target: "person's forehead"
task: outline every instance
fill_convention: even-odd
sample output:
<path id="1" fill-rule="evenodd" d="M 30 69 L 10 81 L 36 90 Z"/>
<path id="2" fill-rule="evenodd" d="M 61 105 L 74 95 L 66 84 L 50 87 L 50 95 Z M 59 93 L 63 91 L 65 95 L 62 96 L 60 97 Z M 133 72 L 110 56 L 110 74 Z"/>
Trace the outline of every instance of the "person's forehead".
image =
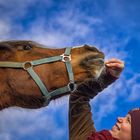
<path id="1" fill-rule="evenodd" d="M 128 113 L 125 117 L 130 119 L 131 121 L 131 115 L 129 114 Z"/>

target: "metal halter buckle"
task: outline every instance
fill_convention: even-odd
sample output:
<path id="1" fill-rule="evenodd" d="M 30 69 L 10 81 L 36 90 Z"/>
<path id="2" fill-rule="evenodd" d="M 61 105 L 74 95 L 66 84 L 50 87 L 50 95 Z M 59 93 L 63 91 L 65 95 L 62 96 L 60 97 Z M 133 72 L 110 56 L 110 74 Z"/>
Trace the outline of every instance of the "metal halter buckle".
<path id="1" fill-rule="evenodd" d="M 71 55 L 63 54 L 59 56 L 63 57 L 62 58 L 62 61 L 65 62 L 71 61 Z"/>
<path id="2" fill-rule="evenodd" d="M 23 69 L 26 70 L 29 68 L 32 68 L 33 67 L 33 63 L 31 61 L 27 61 L 23 63 Z"/>

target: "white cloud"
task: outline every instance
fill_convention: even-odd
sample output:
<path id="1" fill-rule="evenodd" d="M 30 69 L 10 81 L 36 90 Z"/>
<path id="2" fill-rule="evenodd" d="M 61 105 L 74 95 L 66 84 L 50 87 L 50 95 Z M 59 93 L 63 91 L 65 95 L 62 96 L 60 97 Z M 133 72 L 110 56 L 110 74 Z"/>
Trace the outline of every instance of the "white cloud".
<path id="1" fill-rule="evenodd" d="M 43 132 L 46 134 L 46 138 L 49 137 L 54 140 L 55 140 L 56 136 L 59 140 L 60 139 L 67 133 L 67 129 L 63 129 L 63 128 L 57 125 L 57 116 L 53 115 L 58 113 L 56 112 L 59 112 L 58 116 L 61 117 L 64 122 L 67 118 L 66 115 L 68 103 L 67 101 L 62 101 L 61 102 L 59 98 L 58 102 L 56 101 L 54 101 L 50 104 L 50 106 L 40 109 L 32 110 L 17 108 L 12 108 L 6 109 L 0 112 L 0 129 L 1 133 L 0 134 L 0 138 L 5 138 L 2 140 L 17 140 L 22 138 L 23 137 L 31 135 L 38 134 L 38 132 Z M 63 100 L 65 99 L 67 100 L 67 98 L 66 96 Z M 53 102 L 56 102 L 55 105 Z M 16 137 L 13 136 L 16 134 Z"/>
<path id="2" fill-rule="evenodd" d="M 131 86 L 132 90 L 131 93 L 128 98 L 129 101 L 135 101 L 140 99 L 140 84 L 135 84 L 135 86 L 134 84 L 132 88 Z"/>
<path id="3" fill-rule="evenodd" d="M 0 40 L 4 39 L 4 38 L 8 37 L 11 29 L 11 27 L 10 23 L 9 23 L 5 21 L 0 20 Z"/>
<path id="4" fill-rule="evenodd" d="M 0 133 L 0 140 L 11 140 L 11 136 L 10 135 L 6 133 L 2 133 L 1 135 Z"/>
<path id="5" fill-rule="evenodd" d="M 140 91 L 139 93 L 140 89 L 140 83 L 139 78 L 140 80 L 140 74 L 139 73 L 135 73 L 127 82 L 127 89 L 129 89 L 129 93 L 127 93 L 128 95 L 127 101 L 130 102 L 138 101 L 140 98 Z"/>
<path id="6" fill-rule="evenodd" d="M 13 18 L 17 18 L 18 15 L 18 19 L 20 17 L 22 17 L 26 14 L 28 6 L 34 2 L 31 0 L 19 0 L 21 1 L 16 0 L 12 0 L 12 2 L 9 0 L 1 0 L 0 3 L 1 8 L 0 10 L 2 14 L 1 13 L 1 18 L 4 19 L 8 20 L 12 20 Z"/>
<path id="7" fill-rule="evenodd" d="M 92 30 L 91 31 L 91 26 L 95 24 L 101 24 L 101 19 L 95 18 L 96 19 L 86 16 L 88 17 L 84 20 L 85 15 L 81 15 L 83 14 L 79 12 L 81 11 L 77 11 L 77 14 L 72 11 L 73 10 L 69 10 L 67 11 L 63 11 L 57 14 L 54 18 L 49 21 L 49 26 L 43 18 L 37 18 L 31 25 L 29 30 L 28 31 L 24 31 L 22 32 L 20 37 L 17 38 L 31 39 L 34 40 L 43 44 L 46 44 L 50 46 L 55 46 L 59 47 L 72 46 L 77 38 L 80 39 L 78 38 L 85 40 Z M 55 28 L 56 24 L 58 27 L 59 28 Z M 45 25 L 47 24 L 48 26 Z"/>
<path id="8" fill-rule="evenodd" d="M 119 89 L 120 91 L 122 84 L 121 86 L 119 81 L 116 81 L 116 82 L 103 91 L 101 92 L 103 93 L 99 93 L 91 103 L 95 120 L 96 124 L 100 124 L 102 118 L 106 117 L 107 116 L 112 112 L 113 112 L 117 109 L 117 105 L 116 102 L 119 97 L 118 92 Z"/>
<path id="9" fill-rule="evenodd" d="M 26 16 L 27 12 L 31 9 L 29 8 L 32 8 L 32 6 L 36 6 L 36 10 L 37 9 L 39 5 L 40 7 L 40 4 L 45 5 L 46 10 L 54 4 L 54 1 L 52 0 L 40 0 L 42 1 L 36 0 L 11 0 L 13 1 L 9 0 L 1 0 L 0 2 L 1 10 L 0 8 L 1 17 L 2 19 L 6 19 L 12 21 L 13 19 L 22 18 L 25 16 Z"/>

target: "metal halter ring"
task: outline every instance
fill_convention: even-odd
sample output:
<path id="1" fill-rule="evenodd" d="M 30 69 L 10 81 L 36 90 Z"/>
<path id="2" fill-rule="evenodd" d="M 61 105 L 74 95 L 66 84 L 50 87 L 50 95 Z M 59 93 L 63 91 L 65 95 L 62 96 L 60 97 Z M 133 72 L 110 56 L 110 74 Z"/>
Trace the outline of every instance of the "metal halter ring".
<path id="1" fill-rule="evenodd" d="M 33 63 L 31 61 L 27 61 L 23 63 L 23 69 L 26 70 L 29 68 L 32 68 L 33 67 Z"/>
<path id="2" fill-rule="evenodd" d="M 44 108 L 46 106 L 50 103 L 51 99 L 51 95 L 49 93 L 47 96 L 43 96 L 43 97 L 45 100 L 45 102 L 43 104 Z"/>
<path id="3" fill-rule="evenodd" d="M 59 56 L 63 57 L 62 58 L 62 61 L 65 62 L 71 61 L 71 55 L 63 54 Z"/>
<path id="4" fill-rule="evenodd" d="M 76 84 L 74 82 L 70 82 L 68 85 L 69 90 L 72 92 L 74 92 L 76 89 Z"/>

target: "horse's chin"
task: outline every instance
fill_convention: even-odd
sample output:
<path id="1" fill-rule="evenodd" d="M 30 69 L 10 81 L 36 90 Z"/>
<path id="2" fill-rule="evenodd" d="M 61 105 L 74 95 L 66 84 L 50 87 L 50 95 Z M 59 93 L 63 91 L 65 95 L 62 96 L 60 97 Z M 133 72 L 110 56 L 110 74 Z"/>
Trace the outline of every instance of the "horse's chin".
<path id="1" fill-rule="evenodd" d="M 88 71 L 88 75 L 87 77 L 87 73 L 82 73 L 81 77 L 79 78 L 75 81 L 78 86 L 80 84 L 87 81 L 94 80 L 98 79 L 102 72 L 104 68 L 104 66 L 98 70 Z M 94 71 L 94 72 L 93 73 L 93 71 Z"/>
<path id="2" fill-rule="evenodd" d="M 96 70 L 95 72 L 95 76 L 92 78 L 98 79 L 102 72 L 104 68 L 104 65 L 100 70 Z"/>

